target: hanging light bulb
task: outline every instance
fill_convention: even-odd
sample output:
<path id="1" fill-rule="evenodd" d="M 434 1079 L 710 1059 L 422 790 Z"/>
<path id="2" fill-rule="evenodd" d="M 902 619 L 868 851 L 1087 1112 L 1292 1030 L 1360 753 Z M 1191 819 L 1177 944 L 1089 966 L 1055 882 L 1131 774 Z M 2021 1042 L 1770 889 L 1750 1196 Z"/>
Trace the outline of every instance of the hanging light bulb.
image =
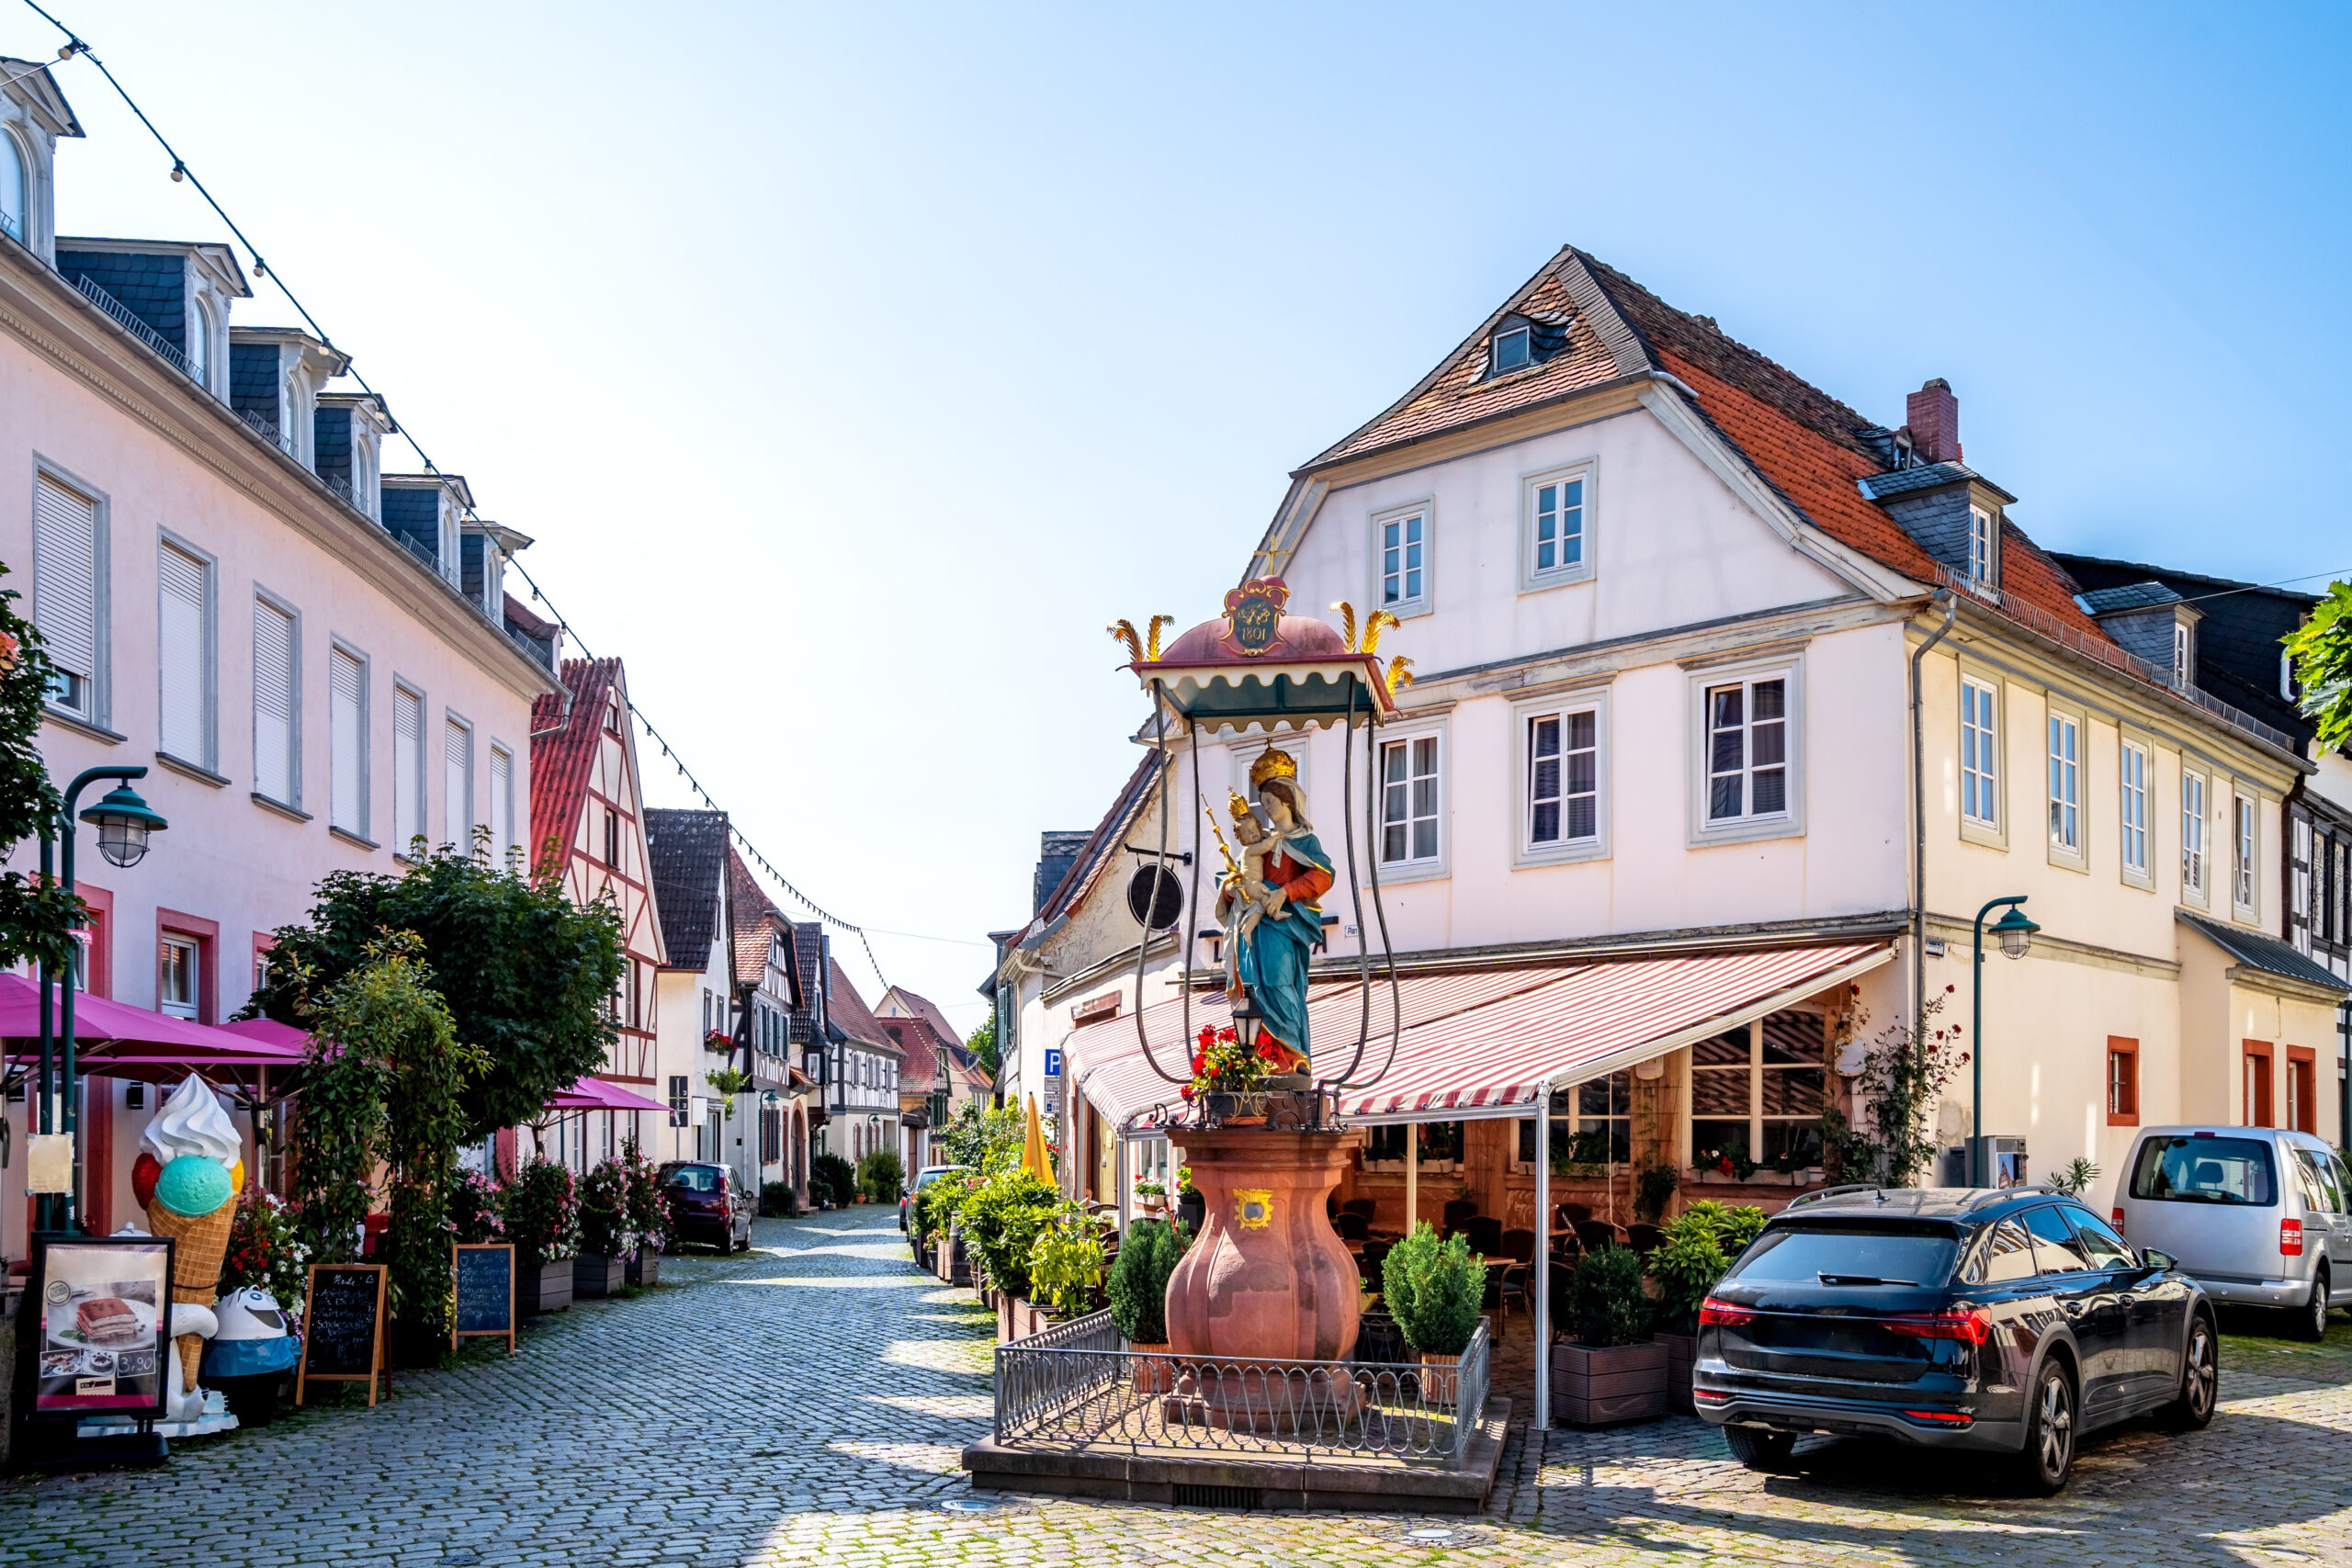
<path id="1" fill-rule="evenodd" d="M 176 159 L 168 177 L 175 183 L 183 182 L 186 176 L 185 164 Z"/>

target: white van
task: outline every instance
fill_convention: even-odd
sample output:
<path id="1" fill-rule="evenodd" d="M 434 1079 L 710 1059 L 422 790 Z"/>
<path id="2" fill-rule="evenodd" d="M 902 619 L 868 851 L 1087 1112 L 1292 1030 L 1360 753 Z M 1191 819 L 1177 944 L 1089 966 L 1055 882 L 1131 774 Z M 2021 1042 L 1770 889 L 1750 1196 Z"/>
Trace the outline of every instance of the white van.
<path id="1" fill-rule="evenodd" d="M 2316 1340 L 2325 1334 L 2329 1306 L 2352 1306 L 2352 1175 L 2324 1140 L 2298 1132 L 2258 1127 L 2180 1126 L 2143 1129 L 2118 1186 L 2111 1222 L 2134 1246 L 2168 1252 L 2217 1302 L 2285 1309 L 2295 1313 L 2297 1337 Z"/>

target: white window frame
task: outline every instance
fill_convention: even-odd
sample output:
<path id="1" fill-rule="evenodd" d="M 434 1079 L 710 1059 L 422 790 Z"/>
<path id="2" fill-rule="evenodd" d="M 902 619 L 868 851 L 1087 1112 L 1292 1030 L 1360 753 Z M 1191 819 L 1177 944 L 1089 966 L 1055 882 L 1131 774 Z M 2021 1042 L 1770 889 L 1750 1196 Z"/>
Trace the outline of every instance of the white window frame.
<path id="1" fill-rule="evenodd" d="M 2044 823 L 2045 841 L 2051 863 L 2075 870 L 2086 870 L 2089 818 L 2085 783 L 2087 776 L 2085 740 L 2088 726 L 2084 711 L 2053 698 L 2047 704 L 2043 731 Z"/>
<path id="2" fill-rule="evenodd" d="M 1688 800 L 1689 842 L 1692 847 L 1803 835 L 1805 829 L 1804 662 L 1801 655 L 1791 659 L 1705 666 L 1689 671 L 1686 796 Z M 1743 685 L 1743 808 L 1752 804 L 1753 691 L 1756 684 L 1777 680 L 1785 682 L 1783 767 L 1786 778 L 1783 809 L 1761 816 L 1748 809 L 1737 818 L 1712 818 L 1712 762 L 1711 692 L 1736 684 Z"/>
<path id="3" fill-rule="evenodd" d="M 444 709 L 444 832 L 459 856 L 472 855 L 475 798 L 475 758 L 477 737 L 474 724 L 454 710 Z M 462 801 L 451 800 L 449 788 L 451 769 L 448 749 L 453 730 L 464 733 L 466 748 L 462 783 Z"/>
<path id="4" fill-rule="evenodd" d="M 202 968 L 203 955 L 201 941 L 198 937 L 166 930 L 160 934 L 158 942 L 156 980 L 157 1011 L 165 1015 L 192 1021 L 197 1020 L 201 1007 Z M 164 956 L 166 949 L 185 953 L 189 996 L 186 1001 L 167 1000 L 163 993 Z"/>
<path id="5" fill-rule="evenodd" d="M 393 744 L 391 760 L 394 781 L 392 833 L 394 856 L 405 862 L 414 862 L 414 839 L 424 837 L 430 801 L 426 787 L 428 746 L 423 731 L 427 702 L 424 690 L 394 675 L 392 705 Z M 413 764 L 403 779 L 399 752 L 399 723 L 404 699 L 413 699 L 417 721 Z M 406 831 L 413 824 L 402 820 L 401 791 L 403 784 L 414 791 L 414 833 Z"/>
<path id="6" fill-rule="evenodd" d="M 2002 731 L 2003 684 L 1996 678 L 1963 670 L 1959 685 L 1959 813 L 1962 836 L 2007 848 Z"/>
<path id="7" fill-rule="evenodd" d="M 1597 458 L 1588 458 L 1523 476 L 1521 482 L 1520 541 L 1521 592 L 1529 592 L 1589 581 L 1597 571 Z M 1578 561 L 1540 568 L 1538 537 L 1540 492 L 1544 487 L 1572 484 L 1580 485 L 1577 524 Z M 1565 513 L 1565 495 L 1555 505 Z"/>
<path id="8" fill-rule="evenodd" d="M 1508 375 L 1532 367 L 1536 362 L 1533 356 L 1532 326 L 1523 325 L 1495 333 L 1490 341 L 1489 376 Z M 1523 347 L 1523 355 L 1517 364 L 1507 366 L 1503 364 L 1502 345 L 1506 341 L 1515 337 L 1521 340 Z"/>
<path id="9" fill-rule="evenodd" d="M 2212 797 L 2211 775 L 2186 765 L 2181 771 L 2179 816 L 2182 838 L 2181 872 L 2181 899 L 2185 903 L 2210 908 L 2211 897 L 2212 820 L 2208 807 Z"/>
<path id="10" fill-rule="evenodd" d="M 514 753 L 512 748 L 493 737 L 490 744 L 492 765 L 490 769 L 492 847 L 495 869 L 504 870 L 509 863 L 511 851 L 519 843 L 514 830 Z M 503 782 L 498 763 L 503 760 L 505 765 Z M 499 819 L 503 816 L 503 829 Z"/>
<path id="11" fill-rule="evenodd" d="M 1311 732 L 1284 730 L 1269 735 L 1259 731 L 1233 742 L 1228 750 L 1231 761 L 1231 791 L 1254 803 L 1257 797 L 1249 777 L 1251 768 L 1269 750 L 1281 750 L 1291 757 L 1296 766 L 1295 783 L 1302 795 L 1312 801 L 1310 784 L 1311 765 L 1309 740 Z"/>
<path id="12" fill-rule="evenodd" d="M 1970 508 L 1968 574 L 1973 581 L 1990 586 L 1994 581 L 1996 531 L 1992 513 L 1986 507 L 1972 504 Z"/>
<path id="13" fill-rule="evenodd" d="M 1414 502 L 1378 510 L 1371 516 L 1371 579 L 1370 600 L 1374 610 L 1384 609 L 1401 619 L 1429 613 L 1433 605 L 1433 551 L 1435 507 L 1433 498 L 1424 498 Z M 1408 569 L 1403 558 L 1408 546 L 1404 537 L 1406 525 L 1417 518 L 1420 521 L 1419 593 L 1408 595 L 1402 592 Z M 1394 603 L 1385 599 L 1388 574 L 1386 560 L 1386 532 L 1391 525 L 1399 529 L 1398 559 L 1399 596 Z"/>
<path id="14" fill-rule="evenodd" d="M 259 613 L 266 606 L 286 616 L 289 624 L 288 793 L 283 798 L 262 789 L 258 684 L 259 664 L 257 641 L 253 650 L 248 677 L 254 687 L 254 718 L 253 793 L 256 798 L 300 812 L 303 795 L 303 677 L 302 663 L 303 617 L 299 609 L 280 596 L 256 583 L 252 596 L 255 615 L 252 624 L 257 635 Z"/>
<path id="15" fill-rule="evenodd" d="M 1511 806 L 1517 821 L 1514 863 L 1521 866 L 1537 866 L 1604 858 L 1611 852 L 1611 786 L 1610 692 L 1589 690 L 1555 694 L 1517 704 L 1511 711 L 1516 742 Z M 1566 777 L 1567 719 L 1576 715 L 1591 715 L 1594 729 L 1594 831 L 1577 839 L 1566 837 Z M 1533 838 L 1534 816 L 1535 724 L 1548 719 L 1560 721 L 1562 838 L 1541 843 Z"/>
<path id="16" fill-rule="evenodd" d="M 1389 821 L 1386 773 L 1390 746 L 1404 746 L 1408 760 L 1408 856 L 1395 862 L 1382 857 L 1378 863 L 1381 881 L 1389 884 L 1442 877 L 1448 875 L 1450 791 L 1447 786 L 1448 748 L 1445 728 L 1442 724 L 1401 730 L 1383 730 L 1375 753 L 1374 777 L 1371 784 L 1375 793 L 1374 854 L 1385 855 Z M 1434 853 L 1428 856 L 1412 856 L 1411 824 L 1427 818 L 1412 812 L 1411 784 L 1415 745 L 1424 739 L 1434 743 Z"/>
<path id="17" fill-rule="evenodd" d="M 157 600 L 158 705 L 157 752 L 159 759 L 182 763 L 220 782 L 218 703 L 218 558 L 168 530 L 159 530 Z M 163 622 L 166 606 L 161 572 L 164 551 L 173 550 L 197 562 L 200 575 L 199 604 L 199 739 L 197 755 L 182 755 L 163 746 L 164 713 L 169 705 L 163 666 L 164 655 Z"/>
<path id="18" fill-rule="evenodd" d="M 2193 656 L 2193 639 L 2191 628 L 2187 622 L 2176 618 L 2173 629 L 2173 660 L 2172 683 L 2175 689 L 2185 692 L 2192 685 L 2191 666 Z"/>
<path id="19" fill-rule="evenodd" d="M 330 830 L 373 849 L 371 834 L 372 669 L 368 655 L 338 637 L 330 637 L 328 756 L 330 771 L 328 809 Z M 334 733 L 336 708 L 334 676 L 338 658 L 350 660 L 357 666 L 358 686 L 356 754 L 350 761 L 356 789 L 355 820 L 341 820 L 337 798 L 341 781 Z"/>
<path id="20" fill-rule="evenodd" d="M 40 487 L 45 482 L 89 502 L 94 512 L 92 541 L 92 669 L 87 678 L 91 690 L 83 707 L 70 706 L 51 695 L 46 705 L 49 711 L 69 721 L 104 733 L 106 739 L 121 739 L 111 732 L 110 501 L 106 492 L 35 454 L 33 502 L 37 508 Z M 28 618 L 39 628 L 42 615 L 40 581 L 44 566 L 39 546 L 40 530 L 34 526 L 28 553 L 31 560 Z"/>
<path id="21" fill-rule="evenodd" d="M 2232 857 L 2231 895 L 2233 917 L 2243 921 L 2259 920 L 2261 846 L 2259 829 L 2260 798 L 2233 786 L 2230 820 Z"/>
<path id="22" fill-rule="evenodd" d="M 2130 886 L 2151 890 L 2154 887 L 2153 820 L 2153 749 L 2147 742 L 2125 736 L 2119 745 L 2119 854 L 2121 879 Z"/>

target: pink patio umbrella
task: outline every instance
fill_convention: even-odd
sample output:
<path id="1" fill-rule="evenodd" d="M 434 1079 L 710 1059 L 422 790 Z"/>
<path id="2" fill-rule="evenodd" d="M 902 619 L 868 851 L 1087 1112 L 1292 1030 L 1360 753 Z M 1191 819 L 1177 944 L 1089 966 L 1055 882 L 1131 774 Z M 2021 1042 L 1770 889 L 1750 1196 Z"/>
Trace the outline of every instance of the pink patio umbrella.
<path id="1" fill-rule="evenodd" d="M 79 991 L 74 997 L 74 1032 L 80 1071 L 105 1072 L 117 1066 L 147 1066 L 190 1067 L 298 1066 L 303 1062 L 304 1051 L 276 1039 L 201 1024 Z M 18 974 L 0 974 L 0 1035 L 9 1057 L 20 1059 L 37 1055 L 40 1032 L 40 997 L 35 982 Z M 60 1023 L 53 1010 L 51 1030 Z"/>
<path id="2" fill-rule="evenodd" d="M 546 1109 L 560 1111 L 653 1111 L 668 1114 L 670 1107 L 592 1076 L 582 1076 L 572 1086 L 549 1097 Z"/>

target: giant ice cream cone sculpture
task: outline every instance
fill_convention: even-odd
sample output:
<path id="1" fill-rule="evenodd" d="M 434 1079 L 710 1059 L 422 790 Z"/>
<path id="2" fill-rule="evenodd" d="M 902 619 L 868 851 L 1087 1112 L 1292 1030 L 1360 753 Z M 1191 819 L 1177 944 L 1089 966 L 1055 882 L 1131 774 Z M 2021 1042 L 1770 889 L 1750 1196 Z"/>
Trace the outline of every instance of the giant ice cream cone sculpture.
<path id="1" fill-rule="evenodd" d="M 209 1309 L 215 1302 L 237 1200 L 244 1179 L 240 1138 L 209 1087 L 192 1073 L 165 1102 L 140 1139 L 142 1152 L 133 1170 L 134 1189 L 144 1203 L 153 1235 L 176 1239 L 172 1301 Z M 202 1337 L 190 1333 L 176 1337 L 184 1392 L 195 1389 L 203 1347 Z"/>

